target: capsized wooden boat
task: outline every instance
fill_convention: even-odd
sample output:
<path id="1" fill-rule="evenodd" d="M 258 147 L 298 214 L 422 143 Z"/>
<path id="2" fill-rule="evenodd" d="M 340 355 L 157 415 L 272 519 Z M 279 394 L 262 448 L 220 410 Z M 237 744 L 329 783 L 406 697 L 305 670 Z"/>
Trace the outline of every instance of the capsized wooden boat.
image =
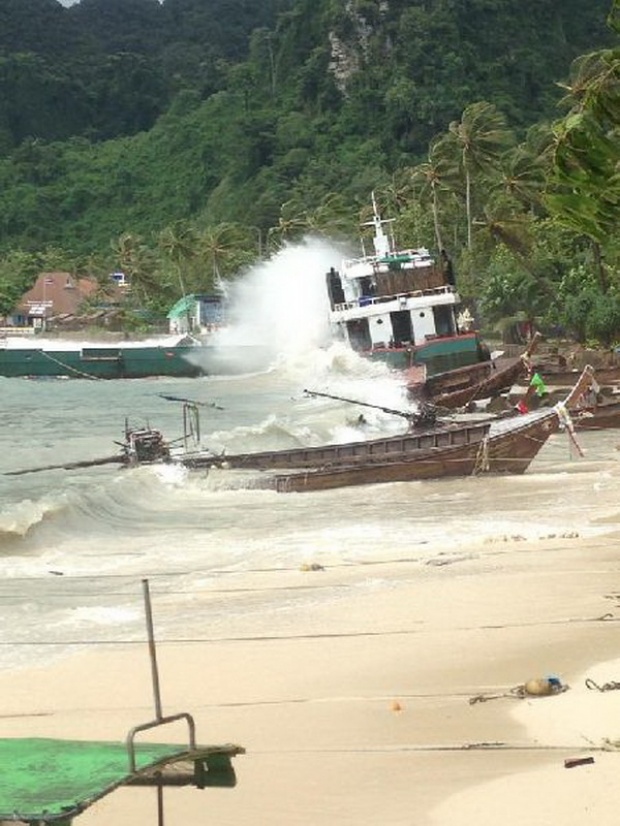
<path id="1" fill-rule="evenodd" d="M 531 366 L 531 358 L 537 347 L 541 335 L 537 333 L 522 354 L 517 358 L 488 361 L 429 377 L 423 387 L 423 398 L 432 403 L 438 408 L 443 408 L 452 410 L 466 407 L 476 400 L 495 396 L 507 389 L 528 373 Z M 415 395 L 415 388 L 411 387 L 410 394 Z M 579 377 L 575 375 L 573 382 Z"/>
<path id="2" fill-rule="evenodd" d="M 300 492 L 325 490 L 347 486 L 399 481 L 407 481 L 471 475 L 477 473 L 503 473 L 520 474 L 525 472 L 550 436 L 562 427 L 573 428 L 569 414 L 593 380 L 594 373 L 591 368 L 586 368 L 564 402 L 520 416 L 515 416 L 492 422 L 489 433 L 482 440 L 441 447 L 429 447 L 392 457 L 385 456 L 382 460 L 352 462 L 294 471 L 286 474 L 278 474 L 260 482 L 257 486 L 271 488 L 281 492 Z"/>

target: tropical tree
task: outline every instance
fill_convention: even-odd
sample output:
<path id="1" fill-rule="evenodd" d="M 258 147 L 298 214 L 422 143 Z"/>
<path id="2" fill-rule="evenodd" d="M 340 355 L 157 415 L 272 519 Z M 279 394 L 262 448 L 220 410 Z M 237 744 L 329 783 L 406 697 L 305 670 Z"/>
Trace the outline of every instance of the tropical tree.
<path id="1" fill-rule="evenodd" d="M 200 254 L 204 260 L 207 270 L 204 275 L 205 287 L 209 289 L 219 288 L 224 277 L 229 276 L 238 268 L 248 263 L 249 257 L 247 249 L 247 232 L 239 225 L 231 223 L 223 222 L 216 225 L 209 225 L 200 230 L 197 243 Z"/>
<path id="2" fill-rule="evenodd" d="M 147 246 L 141 237 L 130 233 L 124 233 L 111 244 L 118 270 L 124 272 L 129 280 L 129 288 L 135 304 L 149 306 L 163 306 L 175 298 L 175 292 L 170 280 L 165 278 L 161 271 L 160 263 L 154 251 Z"/>
<path id="3" fill-rule="evenodd" d="M 195 229 L 183 222 L 178 222 L 168 226 L 160 232 L 157 238 L 158 247 L 171 262 L 175 269 L 182 295 L 186 296 L 187 270 L 195 260 L 198 253 L 198 239 Z"/>
<path id="4" fill-rule="evenodd" d="M 452 153 L 464 180 L 467 227 L 467 248 L 472 249 L 472 223 L 473 219 L 472 200 L 472 185 L 477 174 L 486 173 L 497 167 L 502 154 L 514 141 L 514 135 L 507 125 L 504 115 L 491 103 L 483 101 L 469 105 L 463 112 L 460 121 L 454 121 L 450 124 L 448 133 L 436 146 L 448 157 Z"/>
<path id="5" fill-rule="evenodd" d="M 418 194 L 422 203 L 429 203 L 432 214 L 436 245 L 438 250 L 444 249 L 443 236 L 440 215 L 442 202 L 448 194 L 453 192 L 454 180 L 454 165 L 444 151 L 444 144 L 441 138 L 437 138 L 430 144 L 427 161 L 419 164 L 410 170 L 411 179 L 414 189 Z"/>

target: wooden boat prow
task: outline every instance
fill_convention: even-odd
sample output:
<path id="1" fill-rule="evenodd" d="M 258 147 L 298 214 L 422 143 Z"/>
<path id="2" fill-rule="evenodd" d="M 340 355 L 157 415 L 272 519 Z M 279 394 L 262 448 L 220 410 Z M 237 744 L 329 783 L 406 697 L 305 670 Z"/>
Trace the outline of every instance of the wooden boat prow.
<path id="1" fill-rule="evenodd" d="M 517 358 L 497 360 L 490 360 L 433 376 L 427 379 L 423 387 L 422 396 L 437 407 L 453 410 L 466 407 L 474 401 L 495 396 L 513 385 L 531 369 L 531 359 L 537 348 L 541 338 L 540 334 L 536 333 L 522 354 Z M 415 396 L 415 388 L 411 387 L 410 393 Z"/>

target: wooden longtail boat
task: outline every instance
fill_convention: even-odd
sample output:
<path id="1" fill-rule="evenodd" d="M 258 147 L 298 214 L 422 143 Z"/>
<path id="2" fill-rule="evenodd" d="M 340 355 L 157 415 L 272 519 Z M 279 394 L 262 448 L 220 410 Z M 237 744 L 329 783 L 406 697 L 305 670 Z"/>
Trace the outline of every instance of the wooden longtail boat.
<path id="1" fill-rule="evenodd" d="M 593 380 L 593 370 L 586 368 L 564 402 L 552 407 L 493 422 L 489 434 L 481 440 L 442 447 L 423 448 L 404 455 L 346 463 L 294 471 L 287 474 L 278 474 L 260 482 L 257 487 L 274 489 L 280 492 L 300 492 L 324 490 L 347 486 L 398 481 L 406 481 L 471 475 L 482 472 L 519 474 L 525 472 L 549 437 L 562 426 L 573 427 L 567 411 L 573 409 L 584 392 Z"/>
<path id="2" fill-rule="evenodd" d="M 541 334 L 536 334 L 524 352 L 518 358 L 484 362 L 433 376 L 427 379 L 423 387 L 423 397 L 438 408 L 453 409 L 465 407 L 475 400 L 494 396 L 509 388 L 529 371 L 531 364 L 531 358 L 537 347 Z M 415 395 L 413 387 L 410 392 Z"/>
<path id="3" fill-rule="evenodd" d="M 593 407 L 578 409 L 573 419 L 576 431 L 607 429 L 620 427 L 620 401 L 597 405 Z"/>
<path id="4" fill-rule="evenodd" d="M 321 446 L 219 456 L 211 454 L 184 454 L 179 457 L 173 457 L 173 461 L 191 469 L 222 467 L 233 469 L 251 469 L 266 470 L 312 468 L 324 469 L 330 467 L 358 465 L 377 467 L 384 462 L 405 462 L 409 456 L 418 456 L 424 453 L 466 448 L 479 445 L 488 434 L 491 426 L 489 422 L 478 422 L 465 425 L 449 425 L 417 433 L 413 432 L 379 439 Z"/>
<path id="5" fill-rule="evenodd" d="M 561 370 L 554 367 L 547 367 L 544 364 L 534 367 L 544 378 L 545 382 L 548 386 L 559 387 L 571 387 L 579 375 L 579 370 Z M 596 368 L 596 381 L 602 387 L 607 386 L 611 386 L 620 384 L 620 366 L 613 367 Z"/>

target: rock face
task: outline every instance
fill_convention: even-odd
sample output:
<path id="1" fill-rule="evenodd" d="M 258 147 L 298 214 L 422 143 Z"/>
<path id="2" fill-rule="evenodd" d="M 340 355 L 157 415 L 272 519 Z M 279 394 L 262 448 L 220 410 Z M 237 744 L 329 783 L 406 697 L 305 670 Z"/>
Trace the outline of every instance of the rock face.
<path id="1" fill-rule="evenodd" d="M 351 33 L 346 41 L 334 31 L 329 32 L 329 39 L 331 51 L 331 58 L 328 70 L 333 74 L 337 88 L 343 95 L 347 94 L 348 81 L 360 68 L 361 64 L 368 54 L 369 41 L 374 29 L 364 15 L 356 11 L 354 0 L 347 0 L 344 10 L 349 20 Z M 389 0 L 383 0 L 379 5 L 379 13 L 383 16 L 389 12 Z"/>

